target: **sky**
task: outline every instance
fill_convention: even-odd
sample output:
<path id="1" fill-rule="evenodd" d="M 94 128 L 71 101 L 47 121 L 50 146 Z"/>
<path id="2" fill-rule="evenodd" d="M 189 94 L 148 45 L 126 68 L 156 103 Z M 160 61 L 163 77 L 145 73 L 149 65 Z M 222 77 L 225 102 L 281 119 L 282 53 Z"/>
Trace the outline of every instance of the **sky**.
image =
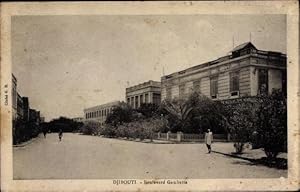
<path id="1" fill-rule="evenodd" d="M 167 75 L 180 70 L 219 58 L 230 53 L 234 46 L 250 41 L 259 49 L 286 53 L 286 17 L 282 15 L 152 15 L 94 15 L 92 16 L 13 16 L 12 21 L 12 70 L 18 81 L 17 89 L 20 95 L 29 97 L 30 107 L 40 110 L 46 121 L 62 116 L 73 118 L 83 116 L 83 109 L 89 107 L 117 100 L 125 100 L 125 88 L 150 80 L 160 81 L 161 75 Z"/>

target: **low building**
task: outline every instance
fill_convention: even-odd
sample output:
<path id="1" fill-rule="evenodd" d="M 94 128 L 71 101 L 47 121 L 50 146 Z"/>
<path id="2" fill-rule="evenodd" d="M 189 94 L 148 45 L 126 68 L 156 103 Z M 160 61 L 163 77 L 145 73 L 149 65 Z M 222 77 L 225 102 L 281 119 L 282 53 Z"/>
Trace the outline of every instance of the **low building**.
<path id="1" fill-rule="evenodd" d="M 149 80 L 151 81 L 146 82 L 130 87 L 126 88 L 126 100 L 129 105 L 135 109 L 140 107 L 142 103 L 152 103 L 157 104 L 159 105 L 161 101 L 161 84 L 160 82 Z"/>
<path id="2" fill-rule="evenodd" d="M 247 42 L 236 47 L 231 51 L 231 54 L 220 58 L 216 60 L 205 63 L 177 72 L 161 77 L 162 87 L 162 100 L 176 98 L 186 98 L 191 92 L 195 91 L 203 94 L 212 99 L 224 100 L 249 96 L 255 96 L 262 92 L 270 93 L 274 89 L 281 89 L 286 93 L 286 55 L 278 52 L 258 50 L 251 42 Z"/>
<path id="3" fill-rule="evenodd" d="M 112 102 L 96 106 L 84 109 L 84 115 L 85 113 L 84 120 L 87 121 L 95 121 L 99 122 L 103 125 L 105 122 L 107 117 L 112 111 L 114 107 L 120 104 L 120 102 L 119 101 L 116 101 Z"/>
<path id="4" fill-rule="evenodd" d="M 84 118 L 82 117 L 76 117 L 71 119 L 74 121 L 77 122 L 83 122 L 84 120 Z"/>

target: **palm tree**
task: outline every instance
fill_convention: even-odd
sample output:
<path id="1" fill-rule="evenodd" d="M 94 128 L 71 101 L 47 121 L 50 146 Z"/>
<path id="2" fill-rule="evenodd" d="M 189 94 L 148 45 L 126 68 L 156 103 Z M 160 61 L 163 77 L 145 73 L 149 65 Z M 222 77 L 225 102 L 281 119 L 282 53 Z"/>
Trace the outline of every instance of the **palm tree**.
<path id="1" fill-rule="evenodd" d="M 177 99 L 169 100 L 164 100 L 162 104 L 164 109 L 169 113 L 168 115 L 172 116 L 174 119 L 178 121 L 179 129 L 183 129 L 188 121 L 188 119 L 190 116 L 191 112 L 193 109 L 193 107 L 185 100 L 175 98 Z"/>

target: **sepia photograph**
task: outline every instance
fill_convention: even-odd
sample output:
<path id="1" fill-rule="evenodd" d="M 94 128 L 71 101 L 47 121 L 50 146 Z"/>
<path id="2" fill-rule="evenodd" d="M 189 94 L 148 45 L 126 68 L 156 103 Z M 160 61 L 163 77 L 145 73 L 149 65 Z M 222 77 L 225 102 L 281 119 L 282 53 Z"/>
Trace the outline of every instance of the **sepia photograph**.
<path id="1" fill-rule="evenodd" d="M 288 71 L 291 65 L 288 44 L 288 15 L 283 13 L 261 14 L 151 14 L 147 13 L 133 14 L 29 14 L 11 15 L 10 20 L 10 50 L 11 68 L 6 74 L 11 82 L 7 84 L 1 84 L 1 89 L 12 95 L 4 100 L 10 109 L 11 165 L 12 171 L 10 177 L 15 181 L 23 181 L 104 180 L 110 180 L 113 186 L 132 185 L 168 185 L 174 187 L 178 185 L 188 185 L 190 180 L 213 179 L 278 179 L 282 182 L 289 178 L 289 169 L 294 162 L 289 159 L 291 152 L 288 147 L 290 142 L 288 116 L 292 115 L 289 107 L 291 85 L 289 80 Z"/>

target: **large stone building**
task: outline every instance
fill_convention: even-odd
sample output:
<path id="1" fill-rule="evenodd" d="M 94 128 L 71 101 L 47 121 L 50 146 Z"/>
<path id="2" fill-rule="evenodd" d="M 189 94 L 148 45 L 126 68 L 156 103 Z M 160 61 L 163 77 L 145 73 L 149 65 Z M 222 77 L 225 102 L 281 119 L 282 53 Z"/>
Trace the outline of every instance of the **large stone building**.
<path id="1" fill-rule="evenodd" d="M 160 104 L 161 100 L 161 83 L 159 82 L 154 81 L 150 80 L 151 81 L 146 82 L 130 87 L 126 88 L 126 99 L 127 103 L 135 109 L 140 107 L 142 103 L 149 103 Z"/>
<path id="2" fill-rule="evenodd" d="M 96 121 L 102 123 L 100 124 L 104 124 L 108 115 L 111 113 L 114 107 L 120 104 L 120 102 L 119 101 L 115 101 L 113 102 L 112 102 L 96 106 L 85 109 L 84 108 L 84 113 L 85 121 Z"/>
<path id="3" fill-rule="evenodd" d="M 258 50 L 252 43 L 248 42 L 235 47 L 231 52 L 231 54 L 209 62 L 205 63 L 177 72 L 161 77 L 162 87 L 162 100 L 178 97 L 186 98 L 188 94 L 194 91 L 202 93 L 210 98 L 223 100 L 249 96 L 255 96 L 261 92 L 266 92 L 270 93 L 273 89 L 282 89 L 286 92 L 286 55 L 278 52 L 266 51 Z"/>

